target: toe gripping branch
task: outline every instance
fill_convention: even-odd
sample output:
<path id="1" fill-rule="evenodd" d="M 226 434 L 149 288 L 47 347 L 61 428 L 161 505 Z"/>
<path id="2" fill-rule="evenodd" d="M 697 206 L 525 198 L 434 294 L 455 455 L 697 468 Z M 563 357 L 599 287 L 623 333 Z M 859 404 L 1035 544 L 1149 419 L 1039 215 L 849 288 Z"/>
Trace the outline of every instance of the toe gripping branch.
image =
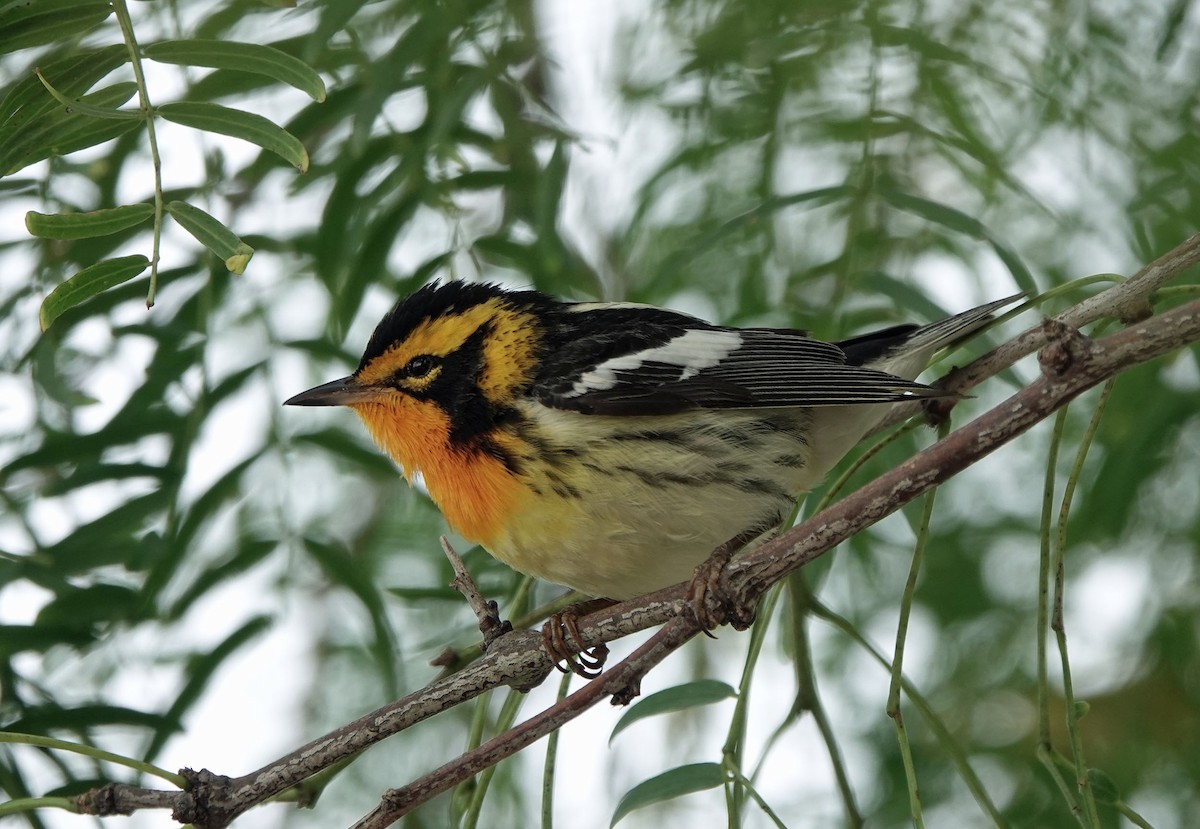
<path id="1" fill-rule="evenodd" d="M 696 568 L 687 588 L 684 605 L 684 612 L 690 615 L 704 634 L 714 639 L 711 631 L 723 624 L 728 623 L 737 630 L 746 630 L 754 621 L 756 608 L 753 603 L 747 603 L 731 585 L 728 576 L 727 567 L 734 553 L 759 534 L 744 533 L 717 547 L 708 558 Z"/>
<path id="2" fill-rule="evenodd" d="M 710 557 L 697 567 L 688 586 L 684 608 L 703 632 L 711 637 L 711 630 L 728 622 L 737 630 L 745 630 L 754 620 L 754 606 L 743 601 L 729 583 L 726 567 L 734 553 L 758 533 L 747 533 L 734 538 L 714 550 Z M 543 647 L 557 669 L 564 673 L 570 672 L 590 681 L 602 673 L 609 651 L 603 642 L 590 647 L 584 642 L 579 627 L 580 618 L 616 604 L 612 599 L 599 598 L 573 604 L 551 616 L 542 627 Z M 513 629 L 511 623 L 500 618 L 497 602 L 484 599 L 469 574 L 461 558 L 445 538 L 441 537 L 441 545 L 455 572 L 451 586 L 461 593 L 475 612 L 483 638 L 485 652 L 498 639 Z"/>
<path id="3" fill-rule="evenodd" d="M 593 679 L 601 674 L 609 652 L 607 645 L 602 643 L 589 648 L 584 643 L 577 623 L 581 617 L 616 604 L 613 600 L 601 598 L 575 603 L 552 615 L 542 627 L 543 646 L 559 671 L 565 673 L 571 672 L 585 679 Z"/>
<path id="4" fill-rule="evenodd" d="M 542 629 L 543 646 L 559 671 L 572 672 L 589 680 L 601 674 L 609 649 L 602 643 L 589 649 L 583 642 L 578 625 L 578 618 L 614 604 L 611 600 L 599 599 L 574 604 L 551 616 Z M 461 557 L 453 548 L 445 537 L 440 537 L 441 546 L 456 575 L 450 585 L 463 595 L 475 613 L 483 639 L 483 648 L 485 652 L 500 638 L 514 629 L 509 621 L 501 619 L 495 600 L 485 600 L 472 579 Z"/>

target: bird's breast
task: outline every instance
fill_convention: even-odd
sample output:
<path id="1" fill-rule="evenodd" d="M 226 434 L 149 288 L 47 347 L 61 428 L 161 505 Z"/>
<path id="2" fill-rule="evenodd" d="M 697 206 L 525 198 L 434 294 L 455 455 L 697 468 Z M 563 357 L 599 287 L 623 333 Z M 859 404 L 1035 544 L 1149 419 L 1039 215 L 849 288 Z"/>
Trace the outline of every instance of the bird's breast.
<path id="1" fill-rule="evenodd" d="M 603 417 L 527 406 L 519 427 L 510 433 L 510 446 L 523 487 L 529 495 L 488 549 L 515 569 L 596 596 L 626 598 L 687 579 L 694 568 L 717 546 L 748 530 L 761 531 L 773 527 L 817 477 L 805 438 L 810 415 L 802 410 L 759 412 L 694 412 L 685 417 Z"/>
<path id="2" fill-rule="evenodd" d="M 438 407 L 430 405 L 411 405 L 401 409 L 369 403 L 354 407 L 375 441 L 401 468 L 410 481 L 419 472 L 431 496 L 451 526 L 466 538 L 490 548 L 519 511 L 530 493 L 505 461 L 503 451 L 489 451 L 486 444 L 456 445 L 450 441 L 450 417 Z"/>

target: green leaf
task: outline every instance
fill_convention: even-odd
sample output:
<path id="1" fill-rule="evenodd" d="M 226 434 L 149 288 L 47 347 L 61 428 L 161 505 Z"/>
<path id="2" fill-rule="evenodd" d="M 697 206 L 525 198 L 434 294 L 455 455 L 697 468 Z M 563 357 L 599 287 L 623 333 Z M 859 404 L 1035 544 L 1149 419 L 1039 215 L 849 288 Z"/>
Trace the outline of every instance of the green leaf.
<path id="1" fill-rule="evenodd" d="M 89 238 L 113 234 L 140 224 L 154 215 L 154 208 L 151 204 L 142 203 L 82 213 L 41 214 L 35 211 L 26 212 L 25 223 L 30 234 L 43 238 L 66 240 Z"/>
<path id="2" fill-rule="evenodd" d="M 629 726 L 644 718 L 710 704 L 737 696 L 735 689 L 726 683 L 715 680 L 698 680 L 669 688 L 648 695 L 628 709 L 612 730 L 609 741 Z"/>
<path id="3" fill-rule="evenodd" d="M 627 792 L 620 800 L 610 823 L 610 829 L 631 811 L 688 794 L 720 787 L 725 783 L 726 775 L 718 763 L 696 763 L 675 768 L 640 783 Z"/>
<path id="4" fill-rule="evenodd" d="M 997 240 L 982 222 L 952 207 L 886 186 L 879 186 L 878 191 L 883 198 L 896 207 L 919 216 L 929 221 L 970 237 L 987 241 L 1010 272 L 1018 286 L 1023 290 L 1037 293 L 1036 283 L 1031 273 L 1018 256 Z"/>
<path id="5" fill-rule="evenodd" d="M 86 629 L 92 625 L 119 621 L 137 617 L 141 599 L 137 591 L 125 586 L 101 583 L 82 588 L 72 589 L 63 592 L 39 611 L 36 621 L 37 625 L 55 628 L 67 628 Z"/>
<path id="6" fill-rule="evenodd" d="M 988 237 L 986 229 L 980 221 L 952 207 L 889 187 L 880 186 L 877 191 L 887 201 L 896 207 L 919 216 L 929 221 L 973 238 L 984 239 Z"/>
<path id="7" fill-rule="evenodd" d="M 887 46 L 901 46 L 915 50 L 927 58 L 971 66 L 972 62 L 966 54 L 930 38 L 927 33 L 916 29 L 881 24 L 877 24 L 870 28 L 878 43 Z"/>
<path id="8" fill-rule="evenodd" d="M 1039 289 L 1033 276 L 1018 255 L 989 235 L 988 240 L 996 254 L 1008 269 L 1018 287 L 1022 290 L 1036 295 Z"/>
<path id="9" fill-rule="evenodd" d="M 220 585 L 243 574 L 264 559 L 279 547 L 277 542 L 272 540 L 242 539 L 234 555 L 211 567 L 199 575 L 184 591 L 164 615 L 166 619 L 177 620 L 198 600 Z M 454 598 L 461 598 L 456 592 Z"/>
<path id="10" fill-rule="evenodd" d="M 53 730 L 64 729 L 79 731 L 104 726 L 120 725 L 144 727 L 177 731 L 180 727 L 178 721 L 171 721 L 162 715 L 119 706 L 100 704 L 86 704 L 70 707 L 49 703 L 23 709 L 19 719 L 6 724 L 6 729 L 22 733 L 43 734 Z"/>
<path id="11" fill-rule="evenodd" d="M 54 87 L 40 71 L 35 69 L 35 75 L 44 88 L 54 99 L 67 108 L 68 113 L 78 113 L 95 118 L 119 120 L 138 119 L 142 117 L 140 112 L 115 109 L 94 106 L 80 99 L 73 99 L 68 97 Z"/>
<path id="12" fill-rule="evenodd" d="M 306 57 L 312 59 L 328 49 L 328 45 L 334 35 L 343 30 L 352 17 L 366 4 L 367 0 L 340 0 L 336 3 L 320 5 L 320 19 L 308 39 L 305 50 Z"/>
<path id="13" fill-rule="evenodd" d="M 0 10 L 0 54 L 41 45 L 87 32 L 101 23 L 112 13 L 111 4 L 105 0 L 86 2 L 79 0 L 24 0 L 9 4 Z"/>
<path id="14" fill-rule="evenodd" d="M 43 300 L 39 314 L 41 328 L 44 332 L 63 313 L 78 304 L 102 292 L 125 282 L 140 274 L 149 264 L 147 257 L 139 254 L 99 262 L 80 271 L 57 287 Z"/>
<path id="15" fill-rule="evenodd" d="M 77 627 L 53 627 L 40 625 L 0 625 L 0 657 L 6 660 L 15 654 L 26 651 L 43 652 L 62 645 L 81 646 L 94 639 L 91 634 Z M 6 723 L 6 727 L 11 727 L 11 723 Z"/>
<path id="16" fill-rule="evenodd" d="M 35 156 L 23 159 L 23 166 L 54 156 L 64 156 L 77 151 L 93 147 L 137 129 L 141 126 L 141 122 L 136 120 L 104 120 L 81 117 L 73 119 L 59 129 L 54 141 Z"/>
<path id="17" fill-rule="evenodd" d="M 115 44 L 98 50 L 75 53 L 66 58 L 47 62 L 39 67 L 43 76 L 52 80 L 57 90 L 70 97 L 80 96 L 103 77 L 128 60 L 128 54 L 124 44 Z M 56 102 L 48 93 L 38 77 L 31 75 L 13 86 L 0 104 L 0 136 L 4 130 L 21 128 L 37 116 L 54 109 Z"/>
<path id="18" fill-rule="evenodd" d="M 344 429 L 327 429 L 315 432 L 293 435 L 293 444 L 313 444 L 337 456 L 343 461 L 354 464 L 364 472 L 384 476 L 394 476 L 396 472 L 394 465 L 385 455 L 355 439 Z"/>
<path id="19" fill-rule="evenodd" d="M 391 671 L 396 657 L 396 636 L 387 615 L 387 609 L 383 596 L 371 574 L 349 551 L 334 545 L 322 543 L 306 537 L 303 542 L 309 553 L 320 566 L 330 582 L 346 588 L 359 600 L 371 619 L 375 640 L 372 644 L 372 650 L 378 663 Z"/>
<path id="20" fill-rule="evenodd" d="M 54 155 L 63 155 L 101 143 L 138 127 L 142 123 L 140 119 L 96 119 L 83 116 L 78 112 L 70 112 L 67 107 L 60 105 L 16 129 L 6 129 L 0 137 L 0 175 L 8 175 L 26 166 Z M 125 103 L 138 91 L 135 82 L 120 82 L 84 96 L 79 100 L 100 107 L 117 107 Z"/>
<path id="21" fill-rule="evenodd" d="M 1089 768 L 1086 773 L 1088 783 L 1092 788 L 1097 801 L 1104 804 L 1114 804 L 1121 801 L 1121 794 L 1119 789 L 1112 779 L 1104 772 L 1094 768 Z"/>
<path id="22" fill-rule="evenodd" d="M 200 39 L 194 40 L 170 40 L 148 45 L 144 50 L 145 57 L 163 63 L 245 71 L 263 75 L 300 90 L 319 103 L 326 99 L 326 89 L 319 75 L 304 62 L 274 47 L 250 43 Z"/>
<path id="23" fill-rule="evenodd" d="M 184 229 L 216 255 L 223 259 L 228 270 L 236 274 L 243 273 L 254 252 L 253 248 L 246 244 L 229 228 L 205 211 L 183 201 L 172 201 L 167 206 L 167 210 Z"/>
<path id="24" fill-rule="evenodd" d="M 186 126 L 242 139 L 275 153 L 304 172 L 308 171 L 309 159 L 303 144 L 296 137 L 273 122 L 259 115 L 211 103 L 178 102 L 158 106 L 157 111 L 164 119 Z"/>
<path id="25" fill-rule="evenodd" d="M 143 560 L 149 556 L 162 554 L 162 541 L 153 534 L 144 532 L 147 528 L 162 521 L 164 508 L 171 499 L 167 489 L 152 489 L 144 494 L 129 499 L 95 519 L 74 529 L 69 535 L 43 551 L 54 564 L 55 571 L 61 574 L 80 574 L 111 565 L 121 565 L 128 571 L 146 569 Z"/>

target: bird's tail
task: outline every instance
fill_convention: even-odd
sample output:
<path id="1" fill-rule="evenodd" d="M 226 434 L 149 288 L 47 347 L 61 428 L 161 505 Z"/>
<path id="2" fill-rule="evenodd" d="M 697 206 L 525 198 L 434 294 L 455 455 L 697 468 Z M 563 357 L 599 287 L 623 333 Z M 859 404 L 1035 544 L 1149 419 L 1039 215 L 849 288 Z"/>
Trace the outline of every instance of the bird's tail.
<path id="1" fill-rule="evenodd" d="M 992 318 L 993 312 L 1026 297 L 1025 292 L 987 303 L 925 326 L 899 326 L 838 343 L 847 354 L 849 361 L 887 372 L 906 379 L 914 379 L 927 365 L 937 351 L 964 341 L 985 326 Z"/>

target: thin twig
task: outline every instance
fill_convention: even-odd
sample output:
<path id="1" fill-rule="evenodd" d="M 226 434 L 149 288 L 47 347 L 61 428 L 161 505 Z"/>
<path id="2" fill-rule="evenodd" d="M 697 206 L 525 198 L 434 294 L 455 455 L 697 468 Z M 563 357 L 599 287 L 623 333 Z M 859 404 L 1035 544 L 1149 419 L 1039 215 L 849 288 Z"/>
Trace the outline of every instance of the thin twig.
<path id="1" fill-rule="evenodd" d="M 793 617 L 795 661 L 798 666 L 797 674 L 798 690 L 794 710 L 810 712 L 828 752 L 845 814 L 846 826 L 850 829 L 860 829 L 865 822 L 858 808 L 832 725 L 820 697 L 808 628 L 813 602 L 813 596 L 802 572 L 797 572 L 788 577 L 788 587 Z"/>
<path id="2" fill-rule="evenodd" d="M 548 737 L 546 754 L 543 772 L 542 801 L 541 808 L 541 829 L 553 829 L 553 798 L 558 746 L 561 730 L 555 730 Z M 562 674 L 556 699 L 556 703 L 560 703 L 565 699 L 574 674 L 568 672 Z"/>
<path id="3" fill-rule="evenodd" d="M 1078 448 L 1075 461 L 1065 487 L 1059 513 L 1056 536 L 1054 571 L 1054 594 L 1051 626 L 1055 633 L 1061 657 L 1066 715 L 1066 727 L 1071 746 L 1077 786 L 1081 795 L 1087 823 L 1093 829 L 1099 829 L 1100 823 L 1094 792 L 1090 784 L 1079 726 L 1080 715 L 1077 709 L 1069 660 L 1063 609 L 1065 580 L 1066 527 L 1075 490 L 1089 449 L 1093 441 L 1113 386 L 1113 379 L 1109 379 L 1103 389 L 1088 426 Z"/>
<path id="4" fill-rule="evenodd" d="M 752 629 L 733 711 L 722 750 L 722 760 L 725 767 L 741 775 L 752 690 L 751 684 L 766 636 L 774 617 L 782 586 L 778 585 L 769 590 L 758 611 L 756 623 Z M 727 780 L 725 787 L 727 823 L 730 827 L 740 826 L 743 799 L 741 786 L 735 777 Z"/>
<path id="5" fill-rule="evenodd" d="M 909 795 L 910 809 L 915 829 L 923 829 L 924 824 L 918 786 L 911 748 L 901 709 L 901 695 L 903 660 L 911 609 L 933 512 L 937 487 L 930 489 L 925 495 L 921 522 L 914 547 L 909 573 L 901 600 L 886 712 L 893 721 L 902 758 Z M 940 437 L 944 438 L 949 430 L 949 420 L 941 424 Z"/>
<path id="6" fill-rule="evenodd" d="M 1055 491 L 1058 456 L 1069 408 L 1063 407 L 1057 413 L 1049 444 L 1043 493 L 1040 532 L 1036 647 L 1037 659 L 1038 737 L 1035 754 L 1061 793 L 1071 814 L 1082 824 L 1081 817 L 1082 813 L 1074 789 L 1069 785 L 1055 762 L 1050 729 L 1048 663 L 1047 638 L 1050 632 L 1050 591 L 1052 555 L 1051 528 Z"/>
<path id="7" fill-rule="evenodd" d="M 461 557 L 454 549 L 445 536 L 439 536 L 440 544 L 454 571 L 455 576 L 450 585 L 464 597 L 475 614 L 483 637 L 483 650 L 485 651 L 499 638 L 513 629 L 511 624 L 501 619 L 497 603 L 493 600 L 485 600 L 466 567 Z"/>
<path id="8" fill-rule="evenodd" d="M 478 781 L 470 800 L 462 825 L 464 829 L 475 829 L 478 825 L 484 801 L 498 766 L 492 765 L 483 770 L 478 776 Z M 497 730 L 502 733 L 512 728 L 525 695 L 515 690 L 509 689 L 496 723 Z"/>
<path id="9" fill-rule="evenodd" d="M 930 703 L 908 679 L 902 676 L 901 681 L 905 695 L 921 714 L 926 724 L 956 767 L 960 776 L 980 806 L 998 829 L 1007 829 L 1007 823 L 988 795 L 985 787 L 971 766 L 967 755 L 948 726 L 938 715 Z M 814 599 L 811 608 L 812 615 L 828 622 L 840 630 L 866 651 L 887 671 L 891 672 L 891 666 L 885 656 L 863 637 L 851 622 Z"/>
<path id="10" fill-rule="evenodd" d="M 126 0 L 113 0 L 113 10 L 121 29 L 132 67 L 139 96 L 140 110 L 145 123 L 153 170 L 154 208 L 152 238 L 152 254 L 150 258 L 150 281 L 146 301 L 146 308 L 154 307 L 157 289 L 162 227 L 165 208 L 162 181 L 162 167 L 154 121 L 155 116 L 143 70 L 140 50 L 135 35 Z"/>

